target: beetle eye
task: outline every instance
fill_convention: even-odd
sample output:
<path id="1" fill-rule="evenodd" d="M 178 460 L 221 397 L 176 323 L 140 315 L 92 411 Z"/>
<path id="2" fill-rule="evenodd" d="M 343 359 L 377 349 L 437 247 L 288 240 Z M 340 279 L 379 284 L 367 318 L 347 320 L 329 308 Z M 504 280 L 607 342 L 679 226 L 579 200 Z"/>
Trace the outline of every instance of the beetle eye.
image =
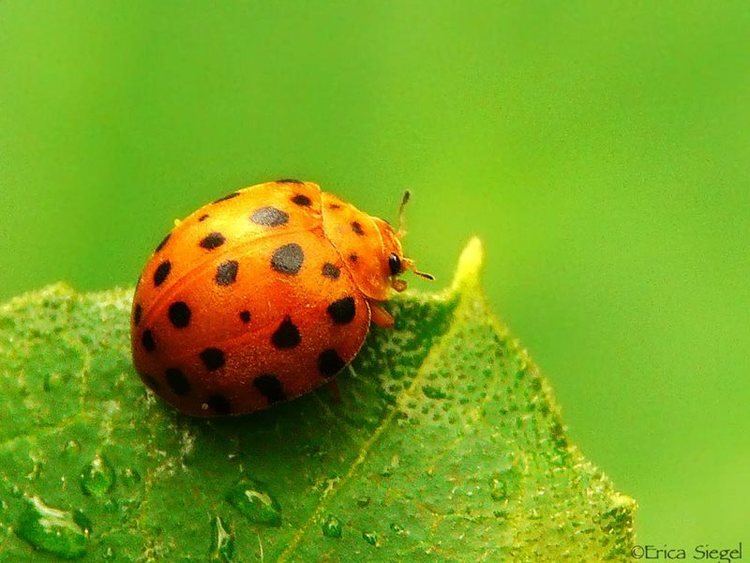
<path id="1" fill-rule="evenodd" d="M 400 258 L 394 253 L 389 255 L 388 263 L 391 275 L 399 275 L 402 271 L 402 263 Z"/>

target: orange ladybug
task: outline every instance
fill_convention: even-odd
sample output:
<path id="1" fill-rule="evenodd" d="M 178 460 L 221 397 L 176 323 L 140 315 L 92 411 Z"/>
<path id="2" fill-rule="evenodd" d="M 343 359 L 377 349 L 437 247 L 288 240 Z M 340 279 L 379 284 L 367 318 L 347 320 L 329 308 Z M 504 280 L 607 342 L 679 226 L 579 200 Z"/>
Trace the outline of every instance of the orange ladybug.
<path id="1" fill-rule="evenodd" d="M 131 341 L 134 364 L 145 385 L 183 413 L 198 416 L 237 415 L 263 409 L 274 403 L 297 397 L 329 381 L 357 355 L 371 324 L 390 328 L 395 320 L 382 306 L 391 288 L 402 292 L 407 283 L 397 277 L 408 269 L 431 280 L 431 275 L 416 271 L 412 261 L 404 257 L 398 232 L 382 219 L 368 215 L 312 183 L 286 179 L 252 186 L 232 193 L 203 207 L 185 219 L 159 244 L 144 269 L 137 286 L 132 308 Z M 409 198 L 406 192 L 400 210 Z"/>

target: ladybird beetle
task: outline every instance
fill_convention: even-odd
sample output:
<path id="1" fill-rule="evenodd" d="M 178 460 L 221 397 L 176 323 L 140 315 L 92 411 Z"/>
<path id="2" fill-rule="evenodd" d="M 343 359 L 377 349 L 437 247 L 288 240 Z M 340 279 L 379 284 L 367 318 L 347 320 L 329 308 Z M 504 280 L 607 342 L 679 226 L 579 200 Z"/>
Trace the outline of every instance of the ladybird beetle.
<path id="1" fill-rule="evenodd" d="M 431 275 L 416 271 L 413 261 L 404 257 L 400 241 L 403 229 L 394 230 L 386 221 L 369 215 L 309 182 L 281 180 L 240 189 L 195 211 L 162 240 L 147 263 L 137 285 L 132 309 L 131 342 L 135 367 L 146 385 L 174 407 L 189 415 L 206 416 L 246 414 L 306 393 L 329 381 L 357 355 L 372 322 L 380 327 L 392 327 L 394 319 L 382 306 L 391 288 L 401 292 L 407 284 L 397 277 L 408 269 L 431 280 Z M 406 191 L 400 210 L 409 199 Z"/>

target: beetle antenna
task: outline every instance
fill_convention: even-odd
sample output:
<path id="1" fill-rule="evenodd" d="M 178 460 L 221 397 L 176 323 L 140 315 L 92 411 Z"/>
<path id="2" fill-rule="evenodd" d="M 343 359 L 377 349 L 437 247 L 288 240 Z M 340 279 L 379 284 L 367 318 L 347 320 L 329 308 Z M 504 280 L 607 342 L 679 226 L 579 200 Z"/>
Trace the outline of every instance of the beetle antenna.
<path id="1" fill-rule="evenodd" d="M 435 281 L 435 277 L 431 274 L 417 270 L 415 266 L 414 261 L 410 259 L 404 259 L 405 268 L 408 269 L 418 276 L 431 281 Z"/>
<path id="2" fill-rule="evenodd" d="M 406 234 L 405 225 L 405 206 L 409 201 L 411 196 L 411 192 L 407 189 L 404 193 L 401 202 L 399 206 L 398 215 L 398 231 L 397 235 L 400 239 L 402 237 Z"/>
<path id="3" fill-rule="evenodd" d="M 413 273 L 418 276 L 428 280 L 433 281 L 435 280 L 435 276 L 431 274 L 414 269 Z"/>

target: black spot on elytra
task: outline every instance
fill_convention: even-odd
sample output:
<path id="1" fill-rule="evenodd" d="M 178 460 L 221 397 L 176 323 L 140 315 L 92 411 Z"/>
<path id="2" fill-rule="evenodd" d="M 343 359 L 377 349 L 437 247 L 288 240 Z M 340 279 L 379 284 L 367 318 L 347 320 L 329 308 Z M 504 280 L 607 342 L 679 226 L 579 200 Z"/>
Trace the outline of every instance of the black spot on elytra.
<path id="1" fill-rule="evenodd" d="M 327 312 L 335 324 L 346 324 L 350 322 L 354 319 L 356 311 L 354 297 L 348 296 L 333 302 L 327 307 Z"/>
<path id="2" fill-rule="evenodd" d="M 254 223 L 264 226 L 273 227 L 279 226 L 288 223 L 289 215 L 285 212 L 277 208 L 271 206 L 267 206 L 258 209 L 251 215 L 250 220 Z"/>
<path id="3" fill-rule="evenodd" d="M 166 245 L 171 237 L 171 233 L 170 233 L 165 236 L 163 240 L 159 243 L 154 252 L 157 253 L 163 249 Z"/>
<path id="4" fill-rule="evenodd" d="M 176 328 L 184 328 L 189 325 L 192 313 L 188 305 L 185 302 L 179 301 L 171 304 L 168 310 L 168 317 L 172 325 Z"/>
<path id="5" fill-rule="evenodd" d="M 231 406 L 230 401 L 223 395 L 219 394 L 215 394 L 208 397 L 206 402 L 211 409 L 217 414 L 222 415 L 227 415 L 231 413 Z"/>
<path id="6" fill-rule="evenodd" d="M 340 275 L 340 269 L 333 264 L 329 263 L 325 263 L 322 268 L 322 275 L 329 278 L 334 279 L 338 279 Z"/>
<path id="7" fill-rule="evenodd" d="M 224 367 L 226 360 L 224 352 L 217 348 L 210 347 L 202 351 L 199 355 L 202 362 L 208 371 L 214 371 Z"/>
<path id="8" fill-rule="evenodd" d="M 136 327 L 139 325 L 142 317 L 142 306 L 138 303 L 137 303 L 134 308 L 133 315 L 133 322 Z"/>
<path id="9" fill-rule="evenodd" d="M 357 263 L 359 258 L 357 254 L 353 253 L 348 256 L 349 261 L 353 263 Z"/>
<path id="10" fill-rule="evenodd" d="M 165 261 L 161 263 L 156 269 L 153 276 L 154 285 L 157 287 L 161 285 L 167 278 L 171 270 L 171 264 L 169 261 Z"/>
<path id="11" fill-rule="evenodd" d="M 365 233 L 360 223 L 356 221 L 355 221 L 351 223 L 351 225 L 352 231 L 356 234 L 360 236 L 364 236 Z"/>
<path id="12" fill-rule="evenodd" d="M 236 279 L 238 271 L 238 262 L 233 260 L 228 260 L 219 265 L 217 268 L 215 279 L 216 284 L 222 286 L 227 286 L 233 284 Z"/>
<path id="13" fill-rule="evenodd" d="M 303 184 L 303 182 L 299 180 L 295 179 L 294 179 L 284 178 L 286 179 L 282 179 L 276 180 L 276 183 L 293 184 Z"/>
<path id="14" fill-rule="evenodd" d="M 242 322 L 245 323 L 249 323 L 251 319 L 251 314 L 249 311 L 245 310 L 239 313 L 239 317 Z"/>
<path id="15" fill-rule="evenodd" d="M 273 403 L 285 400 L 286 396 L 281 382 L 274 374 L 262 374 L 254 379 L 253 384 L 256 389 L 264 396 L 268 399 L 269 403 Z"/>
<path id="16" fill-rule="evenodd" d="M 302 266 L 304 259 L 304 254 L 299 244 L 295 243 L 290 243 L 280 247 L 274 251 L 271 260 L 271 267 L 276 271 L 281 273 L 293 275 L 298 273 Z"/>
<path id="17" fill-rule="evenodd" d="M 175 368 L 168 368 L 165 372 L 166 381 L 173 392 L 177 395 L 182 396 L 187 395 L 190 391 L 190 385 L 182 370 Z"/>
<path id="18" fill-rule="evenodd" d="M 345 367 L 345 363 L 343 360 L 334 349 L 326 349 L 318 356 L 318 368 L 321 374 L 325 377 L 331 377 L 335 375 Z"/>
<path id="19" fill-rule="evenodd" d="M 212 250 L 219 247 L 224 244 L 226 239 L 221 233 L 217 232 L 212 232 L 200 241 L 200 246 L 207 250 Z"/>
<path id="20" fill-rule="evenodd" d="M 151 330 L 144 330 L 141 336 L 141 342 L 143 347 L 146 351 L 151 352 L 155 351 L 156 347 L 155 339 Z"/>
<path id="21" fill-rule="evenodd" d="M 272 334 L 271 341 L 274 347 L 281 349 L 287 349 L 296 347 L 301 342 L 301 337 L 298 328 L 294 325 L 289 316 L 287 316 L 280 324 L 274 333 Z"/>
<path id="22" fill-rule="evenodd" d="M 294 203 L 299 206 L 305 206 L 305 207 L 309 206 L 313 203 L 310 198 L 302 194 L 297 194 L 290 200 Z"/>
<path id="23" fill-rule="evenodd" d="M 241 195 L 239 192 L 233 192 L 223 197 L 213 201 L 214 204 L 222 202 L 228 200 L 232 199 Z"/>
<path id="24" fill-rule="evenodd" d="M 328 206 L 330 210 L 337 210 L 341 208 L 342 206 L 339 204 L 333 203 Z"/>
<path id="25" fill-rule="evenodd" d="M 202 222 L 209 218 L 209 215 L 207 214 L 202 214 L 198 219 L 199 222 Z"/>

